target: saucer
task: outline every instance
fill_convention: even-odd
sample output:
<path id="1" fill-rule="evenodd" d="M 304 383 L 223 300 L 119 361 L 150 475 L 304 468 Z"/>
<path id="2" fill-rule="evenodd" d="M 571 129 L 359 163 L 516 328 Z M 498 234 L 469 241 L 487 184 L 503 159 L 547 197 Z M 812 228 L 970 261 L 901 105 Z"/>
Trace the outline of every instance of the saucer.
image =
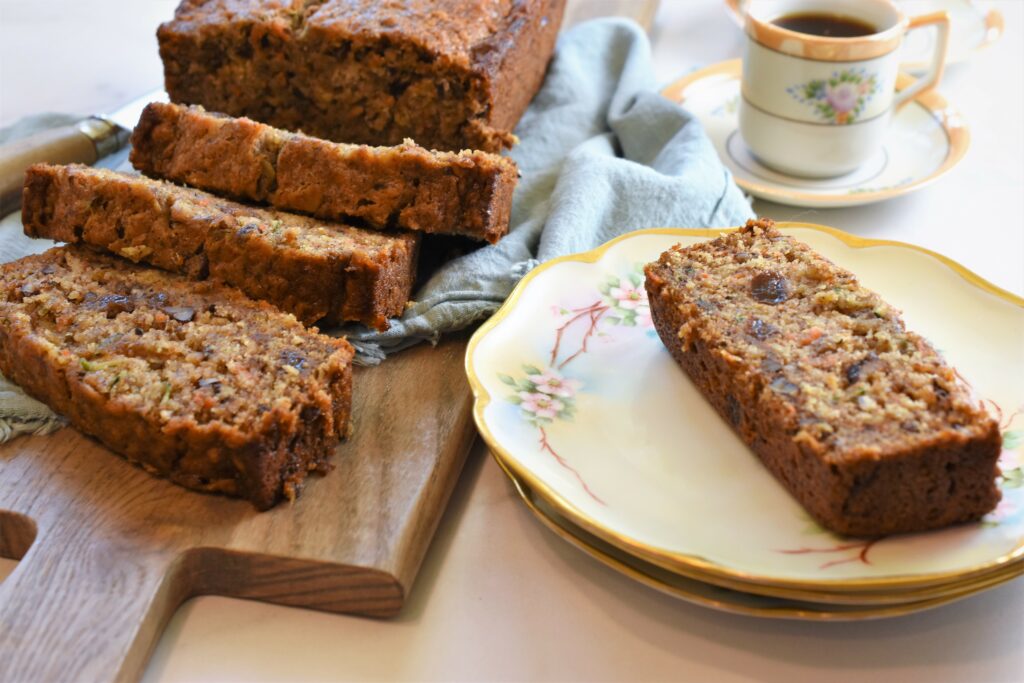
<path id="1" fill-rule="evenodd" d="M 812 179 L 793 176 L 768 168 L 751 155 L 738 130 L 738 110 L 740 95 L 741 59 L 720 63 L 695 72 L 665 87 L 661 95 L 683 106 L 701 121 L 721 158 L 743 190 L 756 197 L 786 205 L 806 207 L 840 207 L 868 204 L 907 194 L 932 182 L 955 166 L 965 154 L 969 145 L 969 131 L 959 114 L 935 91 L 926 92 L 896 112 L 891 122 L 881 151 L 854 172 L 834 178 Z M 897 80 L 897 89 L 903 89 L 913 82 L 913 77 L 901 73 Z"/>
<path id="2" fill-rule="evenodd" d="M 947 55 L 947 64 L 964 62 L 976 52 L 996 42 L 1004 31 L 1004 20 L 1001 13 L 994 9 L 985 11 L 970 0 L 898 0 L 897 4 L 902 12 L 911 17 L 945 10 L 950 16 L 950 37 Z M 902 49 L 901 69 L 914 73 L 926 70 L 929 61 L 935 36 L 933 31 L 913 31 L 908 34 Z M 742 16 L 739 10 L 739 0 L 724 0 L 735 21 L 742 26 Z"/>

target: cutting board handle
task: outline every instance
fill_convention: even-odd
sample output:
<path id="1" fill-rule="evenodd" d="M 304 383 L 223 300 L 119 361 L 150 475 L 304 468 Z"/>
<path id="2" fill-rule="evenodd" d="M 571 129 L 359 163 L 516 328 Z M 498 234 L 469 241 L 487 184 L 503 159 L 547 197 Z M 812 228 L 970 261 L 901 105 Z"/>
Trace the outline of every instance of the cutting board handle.
<path id="1" fill-rule="evenodd" d="M 0 553 L 22 560 L 8 579 L 0 584 L 0 681 L 60 682 L 74 680 L 105 682 L 138 680 L 161 633 L 179 606 L 192 595 L 214 594 L 331 611 L 381 617 L 393 616 L 402 605 L 405 590 L 391 574 L 368 568 L 199 547 L 182 552 L 159 547 L 147 552 L 92 537 L 73 546 L 47 541 L 44 535 L 32 544 L 33 523 L 25 517 L 0 511 Z M 58 535 L 69 538 L 65 528 Z"/>
<path id="2" fill-rule="evenodd" d="M 44 682 L 77 681 L 137 681 L 164 626 L 190 592 L 190 565 L 180 553 L 156 547 L 149 552 L 92 538 L 71 546 L 51 541 L 61 534 L 49 535 L 42 529 L 11 575 L 0 584 L 0 680 Z M 19 526 L 8 518 L 0 518 L 0 538 Z"/>

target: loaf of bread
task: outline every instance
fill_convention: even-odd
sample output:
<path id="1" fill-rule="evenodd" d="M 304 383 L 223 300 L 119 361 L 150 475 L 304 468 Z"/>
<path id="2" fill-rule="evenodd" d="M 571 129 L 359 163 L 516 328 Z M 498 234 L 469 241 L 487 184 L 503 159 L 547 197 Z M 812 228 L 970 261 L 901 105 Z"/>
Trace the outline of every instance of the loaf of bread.
<path id="1" fill-rule="evenodd" d="M 791 494 L 827 529 L 849 536 L 872 536 L 926 530 L 978 519 L 994 508 L 1001 496 L 996 484 L 1001 438 L 997 423 L 973 397 L 969 388 L 923 337 L 906 330 L 898 312 L 859 284 L 855 276 L 777 230 L 770 221 L 759 221 L 713 240 L 685 248 L 675 247 L 646 267 L 646 284 L 654 323 L 663 343 L 699 389 Z"/>
<path id="2" fill-rule="evenodd" d="M 248 498 L 259 510 L 296 496 L 309 471 L 325 472 L 336 444 L 347 434 L 350 412 L 352 346 L 303 327 L 294 317 L 215 282 L 198 282 L 77 246 L 65 246 L 0 266 L 0 372 L 69 420 L 72 425 L 149 471 L 192 489 Z"/>
<path id="3" fill-rule="evenodd" d="M 173 101 L 187 103 L 340 142 L 395 146 L 408 137 L 427 148 L 498 151 L 514 144 L 513 129 L 541 83 L 560 27 L 565 0 L 404 0 L 398 3 L 373 0 L 323 0 L 296 2 L 277 0 L 182 0 L 173 20 L 160 26 L 157 34 L 164 67 L 166 90 Z"/>
<path id="4" fill-rule="evenodd" d="M 201 108 L 154 102 L 145 109 L 132 137 L 131 160 L 136 169 L 149 176 L 163 178 L 241 200 L 268 203 L 280 209 L 304 212 L 326 220 L 361 223 L 376 229 L 399 228 L 423 232 L 461 235 L 494 243 L 507 233 L 513 192 L 518 178 L 515 162 L 487 152 L 431 152 L 409 141 L 394 147 L 372 147 L 331 142 L 274 128 L 248 119 L 211 114 Z"/>
<path id="5" fill-rule="evenodd" d="M 387 329 L 389 318 L 401 314 L 410 296 L 415 276 L 418 235 L 405 232 L 385 233 L 235 203 L 199 191 L 156 180 L 77 165 L 59 166 L 38 164 L 27 170 L 22 205 L 22 218 L 26 235 L 100 247 L 136 262 L 143 262 L 199 280 L 210 277 L 239 288 L 252 298 L 267 300 L 306 323 L 358 321 L 379 329 Z"/>

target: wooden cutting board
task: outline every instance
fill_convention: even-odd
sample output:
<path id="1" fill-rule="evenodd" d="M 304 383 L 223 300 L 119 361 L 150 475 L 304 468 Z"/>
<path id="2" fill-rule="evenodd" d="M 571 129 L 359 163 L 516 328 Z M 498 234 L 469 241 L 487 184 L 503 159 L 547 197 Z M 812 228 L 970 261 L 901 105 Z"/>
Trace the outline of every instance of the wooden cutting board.
<path id="1" fill-rule="evenodd" d="M 330 475 L 311 478 L 299 500 L 260 514 L 246 502 L 191 492 L 146 474 L 70 428 L 46 437 L 18 438 L 0 447 L 0 556 L 22 560 L 0 587 L 0 681 L 117 681 L 138 679 L 161 632 L 179 605 L 194 595 L 217 594 L 327 611 L 384 617 L 396 614 L 404 603 L 476 432 L 471 421 L 471 393 L 463 372 L 464 338 L 404 351 L 375 369 L 356 369 L 352 440 L 338 448 Z"/>

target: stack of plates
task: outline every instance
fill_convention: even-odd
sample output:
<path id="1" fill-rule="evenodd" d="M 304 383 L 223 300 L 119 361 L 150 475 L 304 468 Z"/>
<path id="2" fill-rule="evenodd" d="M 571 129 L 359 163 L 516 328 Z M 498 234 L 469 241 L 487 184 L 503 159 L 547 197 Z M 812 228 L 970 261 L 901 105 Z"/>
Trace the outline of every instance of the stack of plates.
<path id="1" fill-rule="evenodd" d="M 945 354 L 1000 417 L 1005 438 L 1001 463 L 1003 503 L 981 522 L 929 533 L 870 539 L 843 539 L 821 529 L 772 477 L 691 385 L 652 330 L 641 268 L 674 243 L 692 244 L 718 234 L 712 230 L 658 229 L 631 233 L 594 251 L 553 261 L 533 271 L 470 343 L 466 366 L 476 398 L 475 417 L 478 428 L 525 503 L 547 527 L 596 559 L 640 581 L 679 598 L 728 611 L 763 616 L 835 620 L 890 616 L 945 605 L 1024 574 L 1024 389 L 1018 379 L 1024 375 L 1024 300 L 992 285 L 944 257 L 910 245 L 861 239 L 827 227 L 790 223 L 779 227 L 860 276 L 860 281 L 903 310 L 908 327 L 924 334 Z"/>

